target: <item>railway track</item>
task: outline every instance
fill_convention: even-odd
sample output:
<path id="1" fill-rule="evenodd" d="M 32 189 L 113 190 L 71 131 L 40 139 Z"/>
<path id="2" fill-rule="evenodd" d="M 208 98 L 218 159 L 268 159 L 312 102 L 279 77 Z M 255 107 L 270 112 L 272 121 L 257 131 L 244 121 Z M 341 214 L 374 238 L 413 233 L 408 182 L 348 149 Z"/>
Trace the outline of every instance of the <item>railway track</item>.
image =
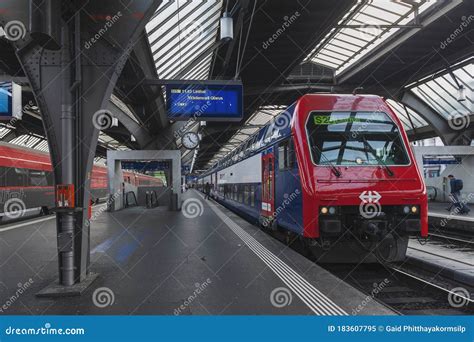
<path id="1" fill-rule="evenodd" d="M 324 264 L 319 265 L 349 284 L 401 315 L 474 315 L 474 287 L 440 275 L 442 267 L 437 270 L 433 269 L 429 271 L 421 268 L 414 262 L 414 258 L 407 258 L 404 263 L 392 264 Z M 433 233 L 432 238 L 436 239 L 435 244 L 440 243 L 446 247 L 452 245 L 455 249 L 462 248 L 462 244 L 472 246 L 472 242 L 459 237 L 446 236 L 439 233 Z M 269 235 L 288 245 L 293 249 L 307 257 L 313 259 L 308 253 L 297 238 L 292 239 L 281 233 L 274 232 Z M 474 265 L 461 261 L 470 267 Z M 426 243 L 434 242 L 430 239 Z M 422 250 L 415 247 L 408 247 L 415 249 Z M 446 256 L 439 255 L 440 259 Z M 452 261 L 461 262 L 453 259 Z"/>
<path id="2" fill-rule="evenodd" d="M 474 315 L 474 287 L 439 275 L 442 267 L 438 270 L 433 269 L 429 271 L 418 267 L 413 258 L 407 258 L 406 262 L 394 264 L 318 264 L 349 284 L 401 315 Z M 298 242 L 296 239 L 289 245 L 295 250 L 310 258 Z M 273 235 L 282 242 L 289 243 L 280 236 Z M 473 265 L 465 262 L 469 266 Z"/>
<path id="3" fill-rule="evenodd" d="M 364 293 L 402 315 L 459 315 L 474 314 L 474 289 L 461 286 L 451 283 L 450 291 L 434 281 L 429 281 L 424 277 L 414 274 L 402 266 L 398 265 L 365 264 L 353 265 L 326 264 L 321 266 Z"/>
<path id="4" fill-rule="evenodd" d="M 473 245 L 474 243 L 474 232 L 461 228 L 457 229 L 452 227 L 448 228 L 444 228 L 439 226 L 430 225 L 429 230 L 429 234 L 430 238 L 447 240 L 446 239 L 462 243 Z"/>
<path id="5" fill-rule="evenodd" d="M 464 244 L 465 246 L 474 247 L 474 238 L 470 239 L 469 238 L 457 235 L 453 235 L 438 233 L 431 233 L 428 235 L 436 240 L 446 241 L 448 242 L 455 243 Z"/>

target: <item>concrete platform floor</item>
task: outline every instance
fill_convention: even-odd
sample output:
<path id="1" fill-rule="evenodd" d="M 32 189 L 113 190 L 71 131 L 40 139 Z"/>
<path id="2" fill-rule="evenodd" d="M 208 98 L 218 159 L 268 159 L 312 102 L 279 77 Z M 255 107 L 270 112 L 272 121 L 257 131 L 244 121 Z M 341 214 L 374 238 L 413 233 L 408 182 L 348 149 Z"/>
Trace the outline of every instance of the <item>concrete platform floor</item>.
<path id="1" fill-rule="evenodd" d="M 100 276 L 82 296 L 54 299 L 38 298 L 34 295 L 57 277 L 55 220 L 49 218 L 30 224 L 0 228 L 0 314 L 136 314 L 182 315 L 277 314 L 309 315 L 316 314 L 346 314 L 384 315 L 392 312 L 307 259 L 216 203 L 204 200 L 196 191 L 191 190 L 184 194 L 185 201 L 181 212 L 170 212 L 165 208 L 146 209 L 139 206 L 114 213 L 100 213 L 91 225 L 91 270 Z"/>

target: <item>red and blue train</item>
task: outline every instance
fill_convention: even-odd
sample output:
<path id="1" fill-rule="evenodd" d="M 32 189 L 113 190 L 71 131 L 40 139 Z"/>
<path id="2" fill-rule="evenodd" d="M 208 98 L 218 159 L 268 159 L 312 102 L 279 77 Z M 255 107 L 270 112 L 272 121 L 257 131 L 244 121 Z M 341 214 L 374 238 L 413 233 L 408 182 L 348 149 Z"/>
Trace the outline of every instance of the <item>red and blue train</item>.
<path id="1" fill-rule="evenodd" d="M 273 120 L 198 178 L 198 186 L 201 190 L 206 183 L 210 184 L 212 195 L 215 199 L 246 218 L 271 230 L 279 230 L 290 236 L 299 237 L 321 262 L 357 262 L 399 261 L 405 258 L 409 236 L 428 237 L 427 197 L 426 188 L 402 124 L 397 116 L 381 97 L 373 95 L 308 94 L 301 97 Z"/>
<path id="2" fill-rule="evenodd" d="M 11 144 L 0 142 L 0 222 L 4 217 L 13 218 L 18 218 L 29 212 L 35 213 L 40 210 L 45 213 L 55 206 L 54 200 L 53 173 L 49 154 L 40 151 Z M 107 167 L 94 164 L 91 176 L 91 200 L 97 204 L 101 199 L 106 199 L 108 194 L 108 184 Z M 123 171 L 124 181 L 138 187 L 157 186 L 163 186 L 162 179 L 135 172 Z"/>

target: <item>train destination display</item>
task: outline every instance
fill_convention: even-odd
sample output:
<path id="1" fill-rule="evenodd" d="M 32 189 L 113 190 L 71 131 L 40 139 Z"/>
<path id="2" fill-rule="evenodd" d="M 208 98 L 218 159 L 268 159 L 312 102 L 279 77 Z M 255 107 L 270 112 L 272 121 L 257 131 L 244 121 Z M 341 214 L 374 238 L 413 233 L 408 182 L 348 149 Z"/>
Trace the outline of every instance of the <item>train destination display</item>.
<path id="1" fill-rule="evenodd" d="M 186 84 L 166 85 L 166 92 L 167 108 L 168 118 L 174 120 L 182 120 L 195 119 L 201 121 L 241 121 L 243 114 L 242 85 L 233 83 L 231 84 Z"/>

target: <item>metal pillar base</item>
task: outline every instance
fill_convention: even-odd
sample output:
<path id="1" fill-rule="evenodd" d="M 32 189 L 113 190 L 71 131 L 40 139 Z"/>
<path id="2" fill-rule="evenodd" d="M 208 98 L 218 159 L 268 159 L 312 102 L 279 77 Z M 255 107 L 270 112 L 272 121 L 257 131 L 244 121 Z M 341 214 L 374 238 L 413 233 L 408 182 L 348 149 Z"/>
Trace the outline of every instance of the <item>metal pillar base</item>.
<path id="1" fill-rule="evenodd" d="M 97 278 L 99 274 L 91 272 L 84 280 L 71 286 L 64 286 L 59 284 L 59 279 L 49 285 L 45 288 L 36 294 L 37 297 L 64 297 L 81 296 L 88 288 Z"/>

